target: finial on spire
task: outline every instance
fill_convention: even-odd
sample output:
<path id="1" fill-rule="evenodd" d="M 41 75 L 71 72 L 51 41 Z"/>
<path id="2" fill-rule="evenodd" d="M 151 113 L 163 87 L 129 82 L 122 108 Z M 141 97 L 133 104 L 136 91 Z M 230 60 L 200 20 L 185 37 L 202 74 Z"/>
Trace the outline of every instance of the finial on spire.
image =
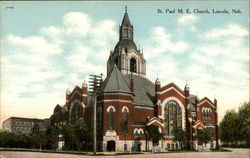
<path id="1" fill-rule="evenodd" d="M 127 12 L 127 5 L 125 5 L 125 12 Z"/>
<path id="2" fill-rule="evenodd" d="M 160 84 L 160 81 L 158 77 L 158 72 L 157 74 L 157 78 L 155 82 L 155 84 Z"/>

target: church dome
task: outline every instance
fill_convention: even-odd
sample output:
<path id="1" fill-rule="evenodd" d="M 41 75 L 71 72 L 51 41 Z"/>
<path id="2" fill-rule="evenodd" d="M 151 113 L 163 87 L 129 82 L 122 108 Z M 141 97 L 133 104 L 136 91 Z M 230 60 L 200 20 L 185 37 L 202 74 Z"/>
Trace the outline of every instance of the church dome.
<path id="1" fill-rule="evenodd" d="M 119 47 L 127 48 L 126 47 L 129 49 L 133 49 L 137 50 L 137 47 L 135 43 L 133 43 L 135 42 L 129 39 L 121 39 L 123 40 L 119 40 L 119 41 L 116 45 L 114 51 L 115 52 L 119 51 Z"/>

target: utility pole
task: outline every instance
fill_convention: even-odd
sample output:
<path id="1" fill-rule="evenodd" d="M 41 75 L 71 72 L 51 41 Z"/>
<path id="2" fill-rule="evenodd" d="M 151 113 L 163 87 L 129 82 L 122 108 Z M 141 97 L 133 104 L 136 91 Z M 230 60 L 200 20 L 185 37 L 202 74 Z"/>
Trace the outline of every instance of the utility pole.
<path id="1" fill-rule="evenodd" d="M 96 75 L 90 75 L 89 80 L 89 89 L 90 89 L 94 99 L 93 111 L 94 113 L 93 117 L 94 115 L 93 121 L 94 121 L 93 123 L 94 127 L 93 131 L 94 135 L 94 142 L 93 147 L 94 151 L 93 152 L 95 156 L 96 154 L 96 107 L 97 93 L 101 92 L 100 91 L 100 87 L 102 82 L 102 73 L 100 76 Z"/>

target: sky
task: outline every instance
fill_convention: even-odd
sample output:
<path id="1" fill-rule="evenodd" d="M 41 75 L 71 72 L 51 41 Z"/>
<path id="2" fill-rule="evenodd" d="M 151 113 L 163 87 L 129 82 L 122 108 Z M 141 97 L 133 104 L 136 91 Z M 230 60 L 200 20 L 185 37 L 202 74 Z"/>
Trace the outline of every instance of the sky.
<path id="1" fill-rule="evenodd" d="M 98 74 L 103 73 L 106 77 L 106 63 L 111 50 L 113 50 L 118 40 L 118 32 L 124 13 L 125 4 L 128 8 L 128 14 L 134 27 L 134 39 L 139 49 L 143 51 L 147 64 L 147 76 L 153 83 L 158 75 L 162 86 L 174 81 L 182 90 L 187 82 L 189 86 L 191 94 L 197 95 L 200 99 L 206 96 L 212 100 L 216 98 L 218 102 L 219 120 L 221 120 L 227 110 L 233 109 L 237 110 L 240 105 L 249 99 L 249 1 L 207 1 L 203 2 L 195 1 L 158 1 L 154 2 L 110 1 L 106 2 L 100 1 L 89 2 L 85 1 L 57 1 L 53 2 L 45 1 L 5 2 L 1 1 L 0 28 L 1 56 L 0 60 L 1 66 L 1 100 L 0 123 L 11 116 L 35 118 L 47 118 L 51 116 L 56 104 L 65 105 L 65 94 L 67 89 L 73 90 L 76 85 L 80 86 L 87 79 L 89 74 Z M 189 9 L 191 13 L 177 13 L 178 9 Z M 194 10 L 207 10 L 211 13 L 194 13 Z M 230 13 L 213 13 L 213 10 L 226 11 Z M 166 13 L 165 10 L 175 10 L 175 13 Z M 232 9 L 240 10 L 240 13 L 232 13 Z"/>

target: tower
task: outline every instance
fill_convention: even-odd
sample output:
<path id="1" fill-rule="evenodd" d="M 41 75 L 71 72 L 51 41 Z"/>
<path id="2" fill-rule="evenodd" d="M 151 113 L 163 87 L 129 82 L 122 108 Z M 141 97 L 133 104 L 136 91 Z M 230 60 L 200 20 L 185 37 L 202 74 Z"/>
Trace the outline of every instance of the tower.
<path id="1" fill-rule="evenodd" d="M 122 23 L 119 27 L 119 40 L 115 47 L 113 51 L 110 51 L 110 55 L 108 60 L 107 63 L 107 73 L 110 73 L 115 64 L 119 70 L 120 70 L 122 74 L 128 74 L 132 73 L 139 76 L 144 77 L 146 76 L 146 62 L 143 56 L 143 52 L 140 51 L 137 47 L 134 41 L 133 34 L 134 36 L 134 31 L 133 26 L 130 21 L 127 11 L 127 9 L 125 9 L 125 13 L 123 18 Z"/>

